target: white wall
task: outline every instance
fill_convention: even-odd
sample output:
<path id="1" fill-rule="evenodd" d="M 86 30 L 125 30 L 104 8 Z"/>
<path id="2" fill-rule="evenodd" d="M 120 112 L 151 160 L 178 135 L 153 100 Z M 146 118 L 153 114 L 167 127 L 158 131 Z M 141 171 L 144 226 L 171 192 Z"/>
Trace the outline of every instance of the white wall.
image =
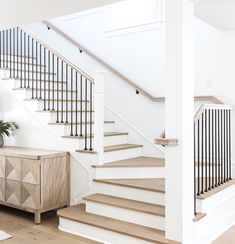
<path id="1" fill-rule="evenodd" d="M 73 13 L 84 10 L 93 8 L 107 4 L 110 4 L 114 2 L 120 1 L 122 0 L 48 0 L 20 0 L 22 1 L 16 0 L 9 0 L 5 1 L 1 1 L 0 20 L 0 29 L 7 28 L 14 26 L 19 26 L 27 23 L 31 23 L 36 21 L 40 21 L 46 19 Z"/>

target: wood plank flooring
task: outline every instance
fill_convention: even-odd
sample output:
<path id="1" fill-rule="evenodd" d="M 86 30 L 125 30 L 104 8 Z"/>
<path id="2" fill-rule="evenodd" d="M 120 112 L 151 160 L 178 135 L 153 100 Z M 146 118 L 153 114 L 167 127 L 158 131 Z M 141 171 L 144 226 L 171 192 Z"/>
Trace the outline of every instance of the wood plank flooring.
<path id="1" fill-rule="evenodd" d="M 6 207 L 0 206 L 0 230 L 6 231 L 8 233 L 13 235 L 13 238 L 1 242 L 1 244 L 94 244 L 98 242 L 96 242 L 89 240 L 73 235 L 65 233 L 57 229 L 58 223 L 58 218 L 55 211 L 48 212 L 42 215 L 42 225 L 35 225 L 33 222 L 33 216 L 32 214 Z"/>

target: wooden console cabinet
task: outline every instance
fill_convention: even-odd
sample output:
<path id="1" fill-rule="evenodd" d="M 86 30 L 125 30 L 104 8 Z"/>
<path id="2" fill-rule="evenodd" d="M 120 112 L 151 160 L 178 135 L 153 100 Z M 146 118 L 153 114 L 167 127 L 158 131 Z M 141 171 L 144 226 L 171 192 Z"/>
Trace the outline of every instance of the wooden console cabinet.
<path id="1" fill-rule="evenodd" d="M 41 213 L 67 206 L 69 205 L 69 192 L 70 194 L 69 185 L 69 154 L 66 152 L 51 151 L 23 148 L 7 147 L 0 150 L 0 204 L 20 209 L 26 211 L 31 212 L 35 214 L 35 223 L 40 225 L 41 219 Z"/>

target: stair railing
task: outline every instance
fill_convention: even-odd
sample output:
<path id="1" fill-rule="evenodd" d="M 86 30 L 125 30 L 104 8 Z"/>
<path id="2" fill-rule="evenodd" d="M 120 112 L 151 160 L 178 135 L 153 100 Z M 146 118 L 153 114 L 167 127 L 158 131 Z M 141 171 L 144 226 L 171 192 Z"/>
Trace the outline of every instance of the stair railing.
<path id="1" fill-rule="evenodd" d="M 93 112 L 94 108 L 94 79 L 80 69 L 51 47 L 26 30 L 17 27 L 6 30 L 0 31 L 0 68 L 8 72 L 9 78 L 13 78 L 19 81 L 19 87 L 30 90 L 32 100 L 38 100 L 43 103 L 43 107 L 42 111 L 52 113 L 56 123 L 60 123 L 70 125 L 69 135 L 72 137 L 80 137 L 84 139 L 84 150 L 94 151 L 94 116 Z"/>
<path id="2" fill-rule="evenodd" d="M 194 128 L 194 208 L 195 216 L 197 213 L 197 197 L 198 197 L 232 180 L 232 171 L 231 148 L 231 114 L 232 106 L 228 105 L 214 104 L 204 105 L 206 104 L 200 106 L 199 110 L 195 113 Z"/>

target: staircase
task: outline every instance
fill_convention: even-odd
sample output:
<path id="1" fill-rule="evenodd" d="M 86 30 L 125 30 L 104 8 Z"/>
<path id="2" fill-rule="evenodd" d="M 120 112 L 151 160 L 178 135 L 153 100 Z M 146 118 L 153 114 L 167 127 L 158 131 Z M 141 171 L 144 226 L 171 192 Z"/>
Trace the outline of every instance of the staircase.
<path id="1" fill-rule="evenodd" d="M 58 211 L 60 229 L 67 232 L 89 238 L 102 243 L 111 243 L 115 244 L 126 243 L 148 243 L 169 244 L 178 243 L 165 238 L 165 162 L 163 158 L 150 157 L 143 154 L 143 145 L 130 141 L 128 131 L 115 131 L 115 121 L 103 119 L 102 109 L 97 105 L 102 98 L 100 90 L 95 87 L 99 85 L 99 80 L 95 80 L 37 38 L 28 34 L 23 29 L 14 28 L 9 30 L 0 32 L 0 63 L 2 82 L 12 83 L 12 91 L 16 94 L 20 94 L 19 98 L 33 108 L 38 117 L 47 121 L 49 127 L 57 133 L 67 150 L 75 151 L 80 158 L 85 158 L 91 165 L 90 170 L 93 176 L 91 187 L 79 204 Z M 201 220 L 208 224 L 214 221 L 213 216 L 206 217 L 208 206 L 202 202 L 219 192 L 214 189 L 206 199 L 195 195 L 195 202 L 197 201 L 198 207 L 195 211 L 199 209 L 201 213 L 196 215 L 194 220 L 198 226 Z M 224 182 L 223 189 L 231 190 L 233 186 L 233 181 Z M 102 154 L 102 163 L 98 158 Z M 97 122 L 97 118 L 102 118 L 102 121 Z M 102 141 L 102 147 L 97 147 Z M 194 167 L 195 171 L 199 164 Z M 195 227 L 202 231 L 200 227 Z"/>

